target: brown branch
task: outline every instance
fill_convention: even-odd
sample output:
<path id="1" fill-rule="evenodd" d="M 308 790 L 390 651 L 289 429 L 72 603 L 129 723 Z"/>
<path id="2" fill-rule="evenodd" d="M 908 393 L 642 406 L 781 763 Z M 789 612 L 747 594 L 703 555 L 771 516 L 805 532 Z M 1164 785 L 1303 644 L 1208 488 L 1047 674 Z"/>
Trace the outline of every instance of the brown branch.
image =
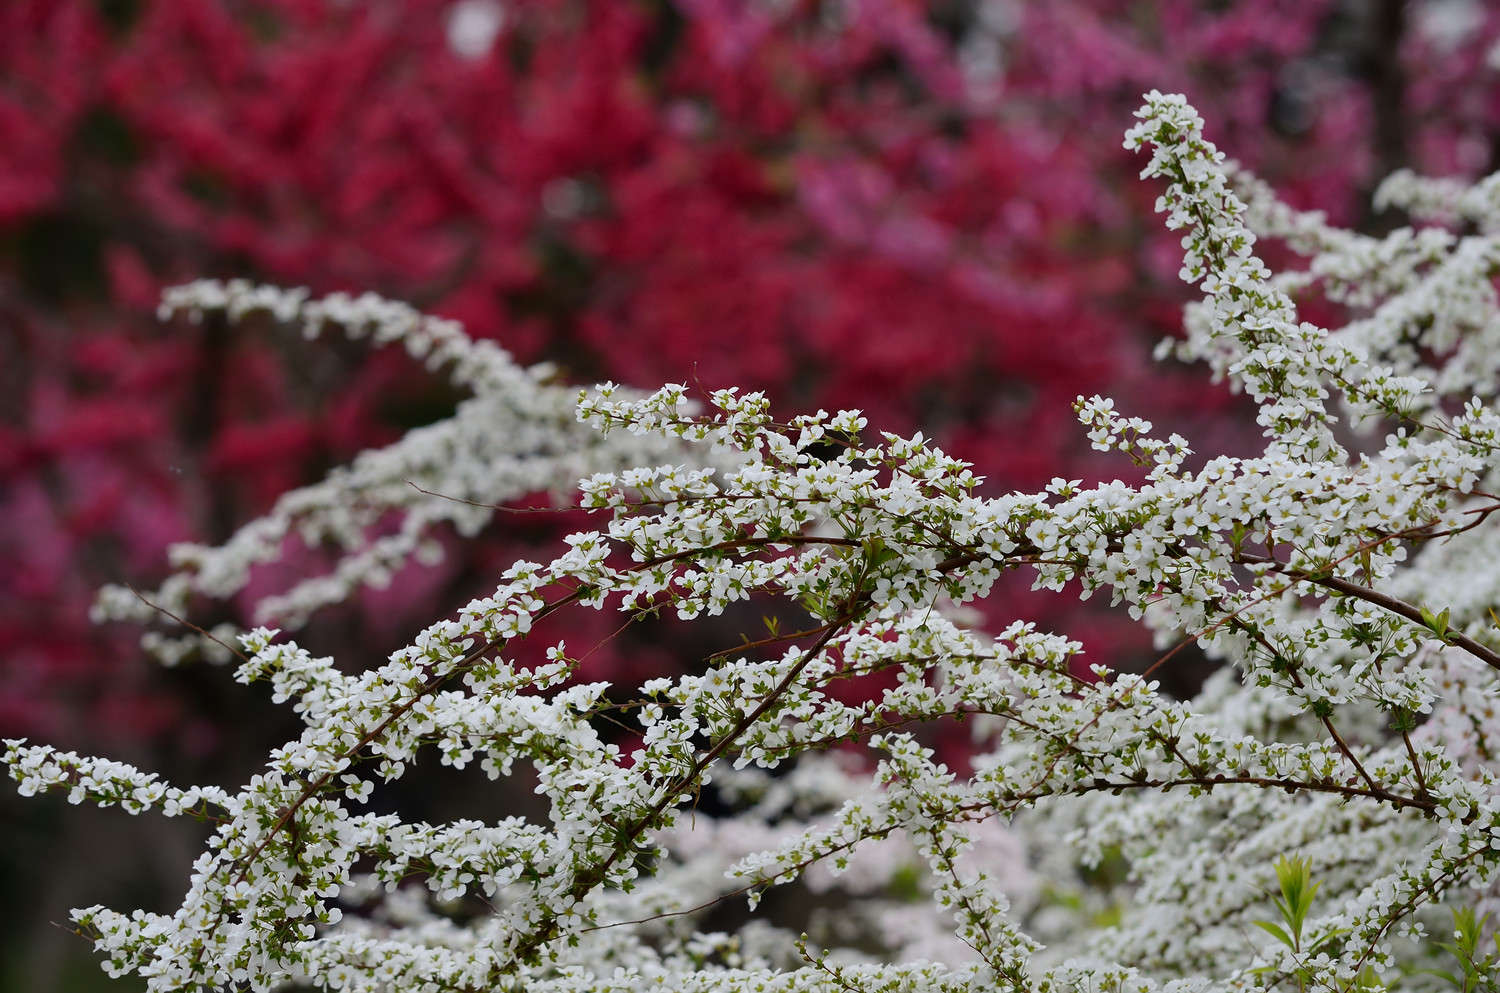
<path id="1" fill-rule="evenodd" d="M 1419 608 L 1398 598 L 1335 576 L 1315 574 L 1293 569 L 1278 560 L 1269 557 L 1241 554 L 1237 559 L 1247 564 L 1264 564 L 1272 566 L 1279 573 L 1293 579 L 1312 583 L 1375 605 L 1403 617 L 1424 628 L 1429 627 Z M 1443 638 L 1447 643 L 1458 647 L 1500 672 L 1500 655 L 1465 635 L 1450 631 Z"/>
<path id="2" fill-rule="evenodd" d="M 1417 785 L 1422 796 L 1426 797 L 1430 795 L 1423 773 L 1408 730 L 1404 726 L 1401 731 L 1401 735 L 1412 766 Z"/>

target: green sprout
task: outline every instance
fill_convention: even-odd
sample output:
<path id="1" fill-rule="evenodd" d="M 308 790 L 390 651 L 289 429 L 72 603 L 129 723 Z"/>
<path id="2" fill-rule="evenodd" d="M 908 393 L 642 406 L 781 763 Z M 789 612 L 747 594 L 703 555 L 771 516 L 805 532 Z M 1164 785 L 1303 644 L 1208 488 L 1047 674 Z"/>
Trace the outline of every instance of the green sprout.
<path id="1" fill-rule="evenodd" d="M 1496 951 L 1479 959 L 1480 937 L 1490 918 L 1489 913 L 1477 918 L 1472 908 L 1453 909 L 1454 942 L 1435 942 L 1436 946 L 1450 952 L 1459 963 L 1461 975 L 1442 970 L 1426 969 L 1421 971 L 1443 978 L 1463 993 L 1493 993 L 1500 990 L 1500 934 L 1492 935 Z"/>
<path id="2" fill-rule="evenodd" d="M 1312 882 L 1310 861 L 1301 857 L 1282 856 L 1275 865 L 1280 893 L 1272 899 L 1282 918 L 1281 924 L 1268 921 L 1252 921 L 1255 925 L 1271 935 L 1288 948 L 1298 957 L 1316 954 L 1350 929 L 1333 929 L 1316 936 L 1306 933 L 1306 925 L 1315 895 L 1321 884 Z M 1351 993 L 1356 990 L 1379 989 L 1381 985 L 1372 967 L 1366 966 L 1353 981 L 1333 987 L 1340 993 Z M 1311 969 L 1299 966 L 1293 974 L 1297 981 L 1299 993 L 1316 979 Z M 1271 966 L 1264 966 L 1251 971 L 1258 975 L 1275 971 Z"/>
<path id="3" fill-rule="evenodd" d="M 1450 610 L 1446 607 L 1441 611 L 1435 614 L 1425 607 L 1418 607 L 1420 615 L 1425 626 L 1430 630 L 1440 639 L 1447 643 L 1452 643 L 1453 635 L 1449 628 Z"/>

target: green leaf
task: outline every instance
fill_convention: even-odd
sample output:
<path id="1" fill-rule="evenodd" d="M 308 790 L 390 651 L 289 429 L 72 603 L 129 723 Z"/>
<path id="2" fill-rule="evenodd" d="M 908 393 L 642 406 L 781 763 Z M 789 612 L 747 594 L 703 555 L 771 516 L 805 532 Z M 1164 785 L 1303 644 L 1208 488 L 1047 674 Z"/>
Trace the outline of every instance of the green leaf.
<path id="1" fill-rule="evenodd" d="M 1438 969 L 1423 969 L 1412 970 L 1416 973 L 1433 975 L 1443 979 L 1452 985 L 1458 987 L 1462 987 L 1462 982 L 1450 972 Z"/>
<path id="2" fill-rule="evenodd" d="M 1289 948 L 1295 949 L 1295 944 L 1292 938 L 1279 926 L 1271 922 L 1263 921 L 1252 921 L 1251 923 L 1261 928 L 1283 943 Z"/>

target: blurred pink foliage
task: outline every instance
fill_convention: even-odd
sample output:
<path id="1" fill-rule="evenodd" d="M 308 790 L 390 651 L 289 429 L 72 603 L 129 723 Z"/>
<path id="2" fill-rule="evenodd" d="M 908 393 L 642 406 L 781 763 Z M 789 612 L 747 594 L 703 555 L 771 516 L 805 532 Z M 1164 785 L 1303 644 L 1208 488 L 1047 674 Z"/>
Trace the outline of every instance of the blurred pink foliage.
<path id="1" fill-rule="evenodd" d="M 1076 394 L 1110 390 L 1146 412 L 1185 418 L 1205 448 L 1241 436 L 1227 398 L 1148 360 L 1150 342 L 1175 328 L 1182 296 L 1174 237 L 1158 232 L 1119 136 L 1143 89 L 1184 90 L 1215 124 L 1215 137 L 1296 203 L 1336 205 L 1337 221 L 1381 222 L 1367 207 L 1375 180 L 1395 166 L 1471 175 L 1497 167 L 1500 87 L 1485 60 L 1500 31 L 1500 12 L 1484 4 L 1252 0 L 1233 2 L 806 0 L 457 0 L 8 0 L 0 19 L 0 321 L 6 341 L 0 418 L 0 732 L 152 740 L 185 719 L 181 705 L 131 665 L 133 633 L 88 628 L 91 591 L 104 580 L 152 581 L 172 540 L 218 540 L 285 490 L 448 409 L 454 398 L 398 355 L 298 343 L 268 327 L 157 326 L 151 313 L 160 287 L 199 276 L 244 276 L 327 291 L 370 289 L 454 318 L 527 360 L 554 360 L 571 379 L 767 388 L 781 408 L 862 406 L 878 428 L 926 431 L 1004 488 L 1087 472 L 1069 404 Z M 514 536 L 450 550 L 441 570 L 410 569 L 338 623 L 340 643 L 375 654 L 506 562 Z M 1069 627 L 1102 654 L 1142 653 L 1138 634 L 1094 613 Z M 600 654 L 600 665 L 679 665 L 643 646 Z"/>

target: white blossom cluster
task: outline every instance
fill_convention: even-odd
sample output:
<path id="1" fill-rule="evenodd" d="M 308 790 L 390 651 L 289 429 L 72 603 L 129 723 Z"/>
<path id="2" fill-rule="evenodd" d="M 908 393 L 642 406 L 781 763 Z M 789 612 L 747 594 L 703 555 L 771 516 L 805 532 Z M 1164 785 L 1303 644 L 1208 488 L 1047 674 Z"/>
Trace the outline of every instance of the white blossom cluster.
<path id="1" fill-rule="evenodd" d="M 547 563 L 516 562 L 494 587 L 375 667 L 349 673 L 263 627 L 243 636 L 238 680 L 268 682 L 305 725 L 239 790 L 171 787 L 144 771 L 11 740 L 4 758 L 22 791 L 202 818 L 213 831 L 175 913 L 76 911 L 112 974 L 137 973 L 152 991 L 300 986 L 341 991 L 977 991 L 1222 993 L 1253 989 L 1440 989 L 1451 909 L 1494 906 L 1500 857 L 1497 680 L 1500 675 L 1500 467 L 1489 336 L 1500 323 L 1491 281 L 1494 235 L 1400 230 L 1380 240 L 1349 234 L 1275 204 L 1268 191 L 1224 162 L 1183 97 L 1150 93 L 1125 144 L 1151 153 L 1142 177 L 1166 184 L 1158 206 L 1184 241 L 1183 277 L 1203 289 L 1181 347 L 1252 397 L 1268 442 L 1261 456 L 1196 459 L 1189 444 L 1095 396 L 1075 405 L 1093 447 L 1126 454 L 1148 470 L 1141 485 L 1055 480 L 1041 492 L 981 497 L 974 469 L 918 436 L 870 438 L 854 410 L 774 420 L 764 395 L 718 390 L 701 413 L 675 384 L 641 398 L 607 384 L 577 398 L 577 420 L 594 433 L 579 499 L 601 520 Z M 311 496 L 289 496 L 244 548 L 179 552 L 182 585 L 220 595 L 300 525 L 341 540 L 357 562 L 366 525 L 349 503 L 437 515 L 397 485 L 410 473 L 472 499 L 554 484 L 584 449 L 547 388 L 451 328 L 394 305 L 203 283 L 169 300 L 173 307 L 257 308 L 379 332 L 456 364 L 477 398 L 443 429 L 361 461 Z M 1193 642 L 1223 665 L 1194 700 L 1173 700 L 1146 674 L 1078 666 L 1079 644 L 1019 620 L 992 634 L 960 625 L 957 612 L 1015 570 L 1051 591 L 1105 592 L 1172 646 Z M 553 644 L 543 665 L 520 665 L 515 645 L 557 611 L 595 609 L 688 622 L 752 600 L 782 605 L 765 634 L 627 690 L 577 680 L 578 646 Z M 367 810 L 373 789 L 433 760 L 500 778 L 533 775 L 547 817 L 425 824 Z M 1308 860 L 1318 885 L 1304 941 L 1276 941 L 1273 864 L 1290 855 Z M 921 728 L 946 719 L 973 727 L 972 770 L 941 764 Z M 1294 295 L 1320 289 L 1350 308 L 1351 323 L 1330 331 L 1299 320 Z M 1306 272 L 1275 277 L 1255 253 L 1256 236 L 1282 239 L 1310 257 Z M 273 600 L 269 613 L 294 618 L 353 589 L 351 582 Z M 1386 426 L 1384 441 L 1360 448 L 1341 411 Z M 713 818 L 696 810 L 706 790 L 740 813 Z M 812 907 L 798 920 L 771 912 L 785 893 Z"/>

